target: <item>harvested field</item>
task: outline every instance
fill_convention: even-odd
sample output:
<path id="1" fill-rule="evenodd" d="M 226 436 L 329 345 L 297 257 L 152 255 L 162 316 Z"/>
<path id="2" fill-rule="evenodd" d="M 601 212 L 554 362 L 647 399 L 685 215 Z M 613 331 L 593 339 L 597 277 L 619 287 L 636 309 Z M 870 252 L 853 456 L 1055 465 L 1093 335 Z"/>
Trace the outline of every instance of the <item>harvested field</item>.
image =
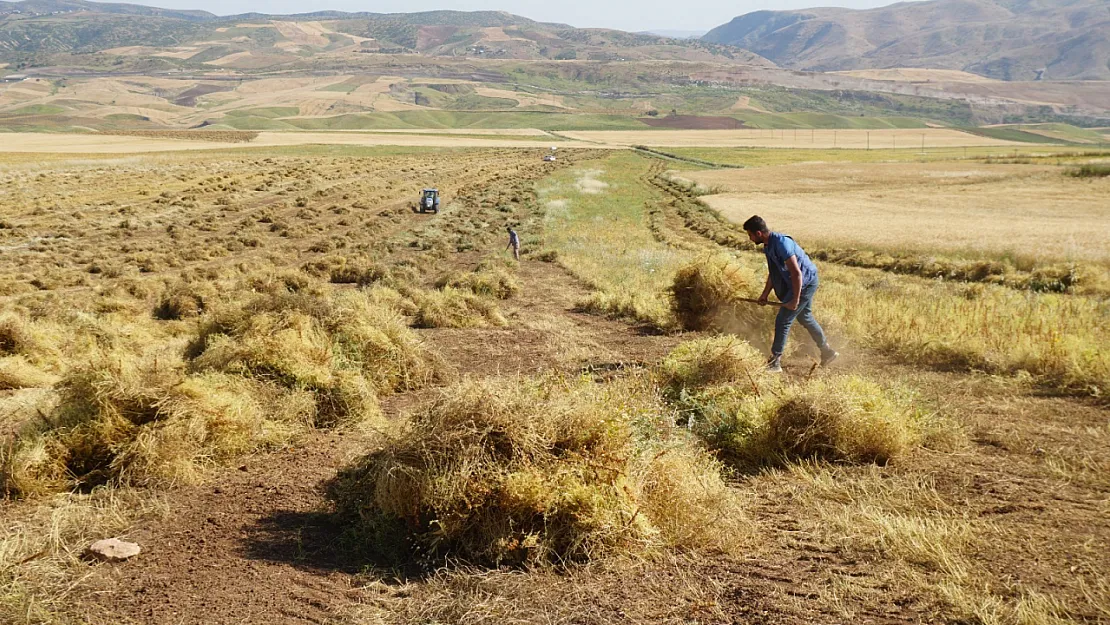
<path id="1" fill-rule="evenodd" d="M 1062 261 L 1084 261 L 1110 265 L 1110 183 L 1078 181 L 1063 175 L 1060 167 L 1022 164 L 991 164 L 963 161 L 955 162 L 889 164 L 877 163 L 842 164 L 828 163 L 805 163 L 747 170 L 685 172 L 683 176 L 723 192 L 703 198 L 711 206 L 738 224 L 757 212 L 776 229 L 790 233 L 808 246 L 861 248 L 888 251 L 912 251 L 981 258 L 1007 257 Z"/>
<path id="2" fill-rule="evenodd" d="M 152 135 L 129 133 L 125 136 L 47 134 L 33 133 L 6 133 L 3 152 L 30 153 L 117 154 L 190 150 L 224 149 L 241 146 L 241 134 L 217 131 L 233 141 L 221 142 L 212 138 L 185 139 L 189 134 L 168 133 L 157 131 Z M 417 133 L 413 134 L 365 132 L 261 132 L 249 145 L 260 147 L 300 146 L 309 145 L 368 146 L 453 147 L 487 147 L 550 148 L 551 141 L 511 139 L 498 139 L 496 133 L 488 137 L 454 137 L 439 133 Z M 558 145 L 565 148 L 592 148 L 605 147 L 577 141 L 562 141 Z"/>
<path id="3" fill-rule="evenodd" d="M 641 118 L 640 121 L 649 126 L 657 128 L 692 130 L 731 130 L 744 128 L 745 124 L 736 118 L 728 117 L 695 116 L 681 115 L 673 115 L 660 118 Z"/>
<path id="4" fill-rule="evenodd" d="M 908 130 L 887 129 L 871 130 L 764 130 L 758 129 L 728 130 L 610 131 L 569 131 L 561 133 L 570 138 L 618 146 L 645 145 L 655 147 L 689 147 L 693 146 L 718 147 L 834 148 L 855 149 L 915 149 L 944 147 L 1025 145 L 1020 143 L 979 136 L 955 130 L 928 128 Z"/>
<path id="5" fill-rule="evenodd" d="M 830 72 L 829 73 L 868 79 L 890 81 L 918 83 L 939 82 L 984 83 L 1002 82 L 997 80 L 971 73 L 955 70 L 926 69 L 918 68 L 893 68 L 889 69 L 857 70 Z"/>
<path id="6" fill-rule="evenodd" d="M 816 313 L 842 354 L 833 367 L 816 367 L 809 338 L 795 332 L 780 376 L 762 370 L 773 311 L 735 299 L 756 294 L 765 272 L 762 257 L 731 245 L 732 227 L 696 201 L 697 185 L 667 175 L 665 162 L 626 150 L 560 150 L 557 163 L 542 162 L 544 148 L 442 149 L 321 145 L 261 146 L 256 142 L 230 150 L 115 156 L 4 153 L 0 165 L 0 430 L 9 437 L 0 448 L 0 575 L 3 623 L 366 625 L 448 623 L 972 623 L 1007 625 L 1098 623 L 1110 610 L 1109 433 L 1104 389 L 1110 387 L 1107 309 L 1098 298 L 931 280 L 822 262 Z M 897 220 L 913 193 L 975 194 L 998 185 L 1027 185 L 1076 220 L 1106 219 L 1045 186 L 1062 177 L 1101 200 L 1102 182 L 1072 179 L 1051 165 L 931 164 L 824 164 L 682 175 L 762 174 L 734 183 L 772 199 L 781 183 L 819 208 L 829 190 L 879 202 L 892 192 L 900 202 L 883 217 L 908 244 L 917 233 Z M 103 565 L 79 558 L 91 541 L 108 535 L 136 541 L 144 551 L 127 562 Z M 439 214 L 412 212 L 419 189 L 434 184 L 444 196 Z M 504 249 L 507 224 L 522 237 L 519 263 Z M 303 133 L 305 137 L 363 138 L 359 133 Z"/>

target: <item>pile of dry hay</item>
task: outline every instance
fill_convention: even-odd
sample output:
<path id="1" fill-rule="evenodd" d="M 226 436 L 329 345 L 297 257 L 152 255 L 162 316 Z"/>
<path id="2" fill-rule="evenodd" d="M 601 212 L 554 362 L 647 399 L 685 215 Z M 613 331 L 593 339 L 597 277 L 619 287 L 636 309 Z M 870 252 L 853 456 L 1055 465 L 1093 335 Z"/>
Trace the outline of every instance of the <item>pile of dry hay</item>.
<path id="1" fill-rule="evenodd" d="M 694 420 L 693 428 L 719 456 L 733 466 L 748 469 L 802 460 L 884 464 L 902 457 L 919 447 L 948 448 L 958 445 L 962 435 L 958 427 L 928 408 L 912 390 L 898 384 L 882 385 L 857 376 L 839 376 L 789 383 L 764 373 L 758 353 L 731 337 L 717 337 L 683 343 L 659 365 L 657 374 L 673 391 L 669 396 Z"/>
<path id="2" fill-rule="evenodd" d="M 588 380 L 521 380 L 466 382 L 449 388 L 389 438 L 382 448 L 362 458 L 336 478 L 328 489 L 340 512 L 358 526 L 369 551 L 405 562 L 414 556 L 428 564 L 447 558 L 486 564 L 578 561 L 608 554 L 638 551 L 657 545 L 734 549 L 746 532 L 734 495 L 721 480 L 718 464 L 678 428 L 646 380 L 625 380 L 602 386 Z"/>
<path id="3" fill-rule="evenodd" d="M 682 329 L 697 331 L 715 329 L 735 332 L 738 326 L 755 328 L 767 325 L 766 317 L 754 306 L 737 306 L 737 299 L 754 297 L 761 283 L 753 271 L 740 265 L 728 256 L 717 255 L 700 259 L 679 269 L 676 273 L 671 290 L 673 312 Z"/>
<path id="4" fill-rule="evenodd" d="M 70 372 L 57 387 L 61 398 L 57 408 L 24 431 L 0 456 L 0 476 L 5 496 L 27 497 L 76 488 L 86 489 L 109 482 L 140 484 L 188 482 L 197 478 L 204 465 L 259 449 L 281 445 L 303 429 L 313 405 L 310 397 L 289 395 L 242 377 L 213 374 L 186 377 L 180 368 L 119 358 L 107 358 Z"/>
<path id="5" fill-rule="evenodd" d="M 149 484 L 196 480 L 206 465 L 261 448 L 284 444 L 308 427 L 352 426 L 385 428 L 377 394 L 423 386 L 445 375 L 439 360 L 425 349 L 397 311 L 374 301 L 368 293 L 346 292 L 330 296 L 281 289 L 243 304 L 221 308 L 203 317 L 186 362 L 164 354 L 151 362 L 119 349 L 71 371 L 59 383 L 60 404 L 19 434 L 13 444 L 0 452 L 0 481 L 7 496 L 25 496 L 110 483 Z"/>

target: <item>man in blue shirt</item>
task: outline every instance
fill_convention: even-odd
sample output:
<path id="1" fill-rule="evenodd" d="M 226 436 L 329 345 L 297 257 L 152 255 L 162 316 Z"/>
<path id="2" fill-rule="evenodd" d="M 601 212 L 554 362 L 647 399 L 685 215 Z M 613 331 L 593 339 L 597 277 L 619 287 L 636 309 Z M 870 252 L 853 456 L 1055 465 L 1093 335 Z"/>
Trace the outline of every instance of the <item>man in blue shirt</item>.
<path id="1" fill-rule="evenodd" d="M 789 236 L 775 232 L 771 232 L 763 219 L 755 214 L 742 225 L 752 242 L 764 246 L 769 272 L 765 287 L 758 301 L 764 305 L 768 304 L 768 297 L 772 289 L 782 303 L 776 319 L 772 354 L 767 367 L 770 372 L 781 372 L 781 357 L 784 352 L 789 331 L 796 319 L 806 328 L 821 351 L 821 365 L 826 366 L 838 357 L 838 353 L 829 346 L 822 328 L 812 314 L 812 303 L 819 284 L 817 268 L 802 248 Z"/>

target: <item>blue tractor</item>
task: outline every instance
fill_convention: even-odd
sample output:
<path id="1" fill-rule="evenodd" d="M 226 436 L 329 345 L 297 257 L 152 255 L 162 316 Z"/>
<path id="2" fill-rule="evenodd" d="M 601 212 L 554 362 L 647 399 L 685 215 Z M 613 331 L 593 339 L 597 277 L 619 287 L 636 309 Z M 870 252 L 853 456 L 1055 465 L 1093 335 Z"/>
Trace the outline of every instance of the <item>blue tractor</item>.
<path id="1" fill-rule="evenodd" d="M 434 213 L 438 213 L 440 203 L 440 199 L 438 189 L 432 188 L 427 188 L 422 190 L 422 196 L 419 202 L 419 212 L 422 213 L 430 212 Z"/>

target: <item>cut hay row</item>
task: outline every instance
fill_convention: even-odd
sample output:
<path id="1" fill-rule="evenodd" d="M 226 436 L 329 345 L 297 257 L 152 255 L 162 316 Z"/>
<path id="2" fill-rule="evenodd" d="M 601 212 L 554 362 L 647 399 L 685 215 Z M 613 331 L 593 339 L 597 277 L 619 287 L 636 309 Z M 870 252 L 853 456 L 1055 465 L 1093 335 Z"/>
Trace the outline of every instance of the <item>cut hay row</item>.
<path id="1" fill-rule="evenodd" d="M 444 390 L 432 404 L 412 417 L 375 452 L 364 457 L 339 475 L 329 488 L 342 515 L 358 526 L 367 552 L 405 562 L 414 557 L 429 565 L 451 558 L 482 564 L 567 563 L 665 546 L 735 550 L 747 537 L 743 516 L 734 494 L 722 482 L 717 464 L 672 424 L 650 387 L 635 379 L 603 386 L 581 379 L 472 381 Z"/>

